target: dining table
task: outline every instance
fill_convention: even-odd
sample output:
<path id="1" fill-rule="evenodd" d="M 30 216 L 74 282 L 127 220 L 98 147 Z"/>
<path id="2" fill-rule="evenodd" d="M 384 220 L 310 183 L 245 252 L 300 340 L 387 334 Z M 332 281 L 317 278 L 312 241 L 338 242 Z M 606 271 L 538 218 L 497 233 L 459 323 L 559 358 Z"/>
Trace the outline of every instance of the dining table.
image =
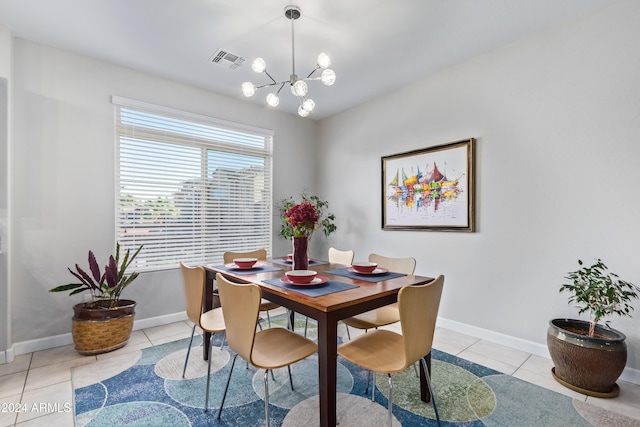
<path id="1" fill-rule="evenodd" d="M 310 260 L 309 269 L 316 271 L 322 283 L 310 286 L 293 285 L 286 280 L 285 272 L 292 269 L 291 262 L 286 258 L 277 257 L 264 261 L 260 261 L 251 269 L 240 269 L 233 265 L 205 265 L 206 275 L 205 302 L 203 310 L 210 310 L 214 305 L 215 276 L 219 273 L 229 280 L 240 283 L 252 283 L 261 287 L 262 297 L 286 308 L 292 312 L 298 313 L 316 320 L 317 324 L 319 398 L 320 426 L 336 426 L 336 416 L 337 352 L 338 342 L 337 327 L 340 320 L 396 302 L 398 291 L 405 286 L 427 284 L 435 279 L 428 277 L 388 272 L 365 274 L 357 273 L 349 266 L 316 260 Z M 420 364 L 420 393 L 422 401 L 429 402 L 428 388 L 422 364 Z M 210 334 L 204 334 L 203 358 L 208 359 Z M 430 354 L 424 357 L 430 371 Z"/>

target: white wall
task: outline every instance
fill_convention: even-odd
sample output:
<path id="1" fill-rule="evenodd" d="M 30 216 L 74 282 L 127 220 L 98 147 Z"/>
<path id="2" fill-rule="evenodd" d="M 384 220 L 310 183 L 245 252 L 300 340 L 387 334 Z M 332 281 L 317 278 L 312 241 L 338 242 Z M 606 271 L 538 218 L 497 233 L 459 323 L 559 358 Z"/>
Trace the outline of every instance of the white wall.
<path id="1" fill-rule="evenodd" d="M 10 297 L 8 285 L 8 255 L 7 251 L 8 235 L 8 205 L 9 183 L 9 139 L 10 131 L 9 127 L 10 121 L 9 115 L 10 95 L 12 38 L 9 29 L 4 26 L 0 25 L 0 326 L 0 363 L 6 362 L 11 356 L 6 354 L 6 350 L 9 346 L 10 339 Z"/>
<path id="2" fill-rule="evenodd" d="M 12 343 L 18 347 L 15 353 L 34 350 L 44 345 L 67 343 L 71 326 L 72 306 L 83 298 L 47 293 L 49 288 L 74 281 L 66 268 L 77 263 L 85 265 L 89 248 L 94 250 L 98 259 L 105 259 L 114 250 L 114 155 L 114 110 L 110 96 L 115 95 L 274 130 L 274 199 L 279 200 L 306 187 L 313 189 L 315 164 L 309 149 L 316 125 L 313 121 L 221 96 L 100 61 L 15 38 L 13 61 L 14 90 L 12 155 L 12 197 L 10 201 L 12 234 L 10 287 L 12 294 Z M 124 294 L 138 302 L 136 322 L 184 311 L 181 283 L 177 270 L 144 274 Z"/>
<path id="3" fill-rule="evenodd" d="M 319 187 L 327 196 L 338 219 L 339 231 L 326 242 L 343 249 L 354 248 L 358 259 L 365 259 L 368 253 L 417 257 L 417 274 L 434 276 L 443 273 L 446 278 L 441 310 L 441 325 L 464 330 L 546 355 L 546 331 L 550 318 L 577 317 L 577 310 L 567 305 L 567 295 L 557 293 L 565 273 L 578 267 L 578 258 L 589 262 L 598 257 L 623 278 L 639 285 L 640 205 L 637 186 L 640 181 L 640 53 L 640 1 L 626 1 L 563 27 L 551 30 L 474 59 L 320 123 Z M 381 231 L 380 156 L 468 138 L 477 138 L 476 233 Z M 634 319 L 613 319 L 612 326 L 628 335 L 629 360 L 624 378 L 640 383 L 640 306 L 637 300 Z"/>

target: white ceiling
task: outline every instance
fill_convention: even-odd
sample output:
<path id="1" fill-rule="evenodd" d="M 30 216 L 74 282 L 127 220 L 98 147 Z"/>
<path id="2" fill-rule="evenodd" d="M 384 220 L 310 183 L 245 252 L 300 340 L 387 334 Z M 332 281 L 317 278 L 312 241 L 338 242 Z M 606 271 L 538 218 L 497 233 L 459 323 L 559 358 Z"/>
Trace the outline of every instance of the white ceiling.
<path id="1" fill-rule="evenodd" d="M 285 6 L 294 3 L 302 9 L 302 17 L 295 22 L 295 54 L 297 75 L 306 75 L 314 69 L 316 55 L 323 51 L 331 56 L 337 79 L 334 86 L 326 87 L 319 82 L 310 82 L 309 95 L 316 103 L 316 109 L 310 117 L 316 119 L 327 117 L 473 57 L 534 33 L 564 23 L 612 3 L 617 0 L 253 0 L 0 0 L 0 23 L 10 28 L 14 36 L 61 48 L 172 79 L 243 100 L 240 88 L 242 82 L 251 81 L 257 85 L 269 82 L 267 76 L 254 74 L 250 64 L 258 55 L 267 61 L 267 71 L 278 81 L 288 80 L 291 69 L 291 22 L 284 17 Z M 234 70 L 225 65 L 215 64 L 208 61 L 219 48 L 247 59 L 242 66 Z M 296 114 L 299 102 L 285 87 L 281 95 L 280 109 Z M 262 89 L 250 100 L 263 104 L 268 89 Z"/>

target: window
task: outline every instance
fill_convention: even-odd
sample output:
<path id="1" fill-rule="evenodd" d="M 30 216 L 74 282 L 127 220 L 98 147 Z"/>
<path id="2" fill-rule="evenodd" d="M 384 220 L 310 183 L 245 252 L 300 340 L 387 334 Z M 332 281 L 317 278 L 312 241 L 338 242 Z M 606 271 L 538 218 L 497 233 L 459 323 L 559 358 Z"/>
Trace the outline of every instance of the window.
<path id="1" fill-rule="evenodd" d="M 271 232 L 272 132 L 220 121 L 212 118 L 150 105 L 113 96 L 116 114 L 116 239 L 124 249 L 134 249 L 141 244 L 146 245 L 136 259 L 135 270 L 140 271 L 160 270 L 177 267 L 180 260 L 191 264 L 221 263 L 223 252 L 271 248 Z"/>

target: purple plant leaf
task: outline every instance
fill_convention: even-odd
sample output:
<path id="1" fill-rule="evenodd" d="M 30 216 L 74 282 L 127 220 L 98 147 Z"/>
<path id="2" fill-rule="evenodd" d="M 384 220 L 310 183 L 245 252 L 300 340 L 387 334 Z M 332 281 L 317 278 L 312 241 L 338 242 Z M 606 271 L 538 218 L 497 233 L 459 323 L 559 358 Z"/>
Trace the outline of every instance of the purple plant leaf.
<path id="1" fill-rule="evenodd" d="M 76 265 L 76 269 L 79 275 L 75 277 L 80 277 L 83 282 L 88 284 L 92 289 L 99 289 L 99 287 L 87 273 L 77 264 Z M 72 272 L 72 274 L 74 274 L 75 275 L 76 274 Z"/>
<path id="2" fill-rule="evenodd" d="M 88 256 L 88 261 L 91 272 L 96 282 L 100 282 L 101 275 L 100 270 L 100 268 L 96 260 L 94 253 L 91 251 L 89 251 Z"/>
<path id="3" fill-rule="evenodd" d="M 109 264 L 105 267 L 105 271 L 106 281 L 109 288 L 112 289 L 117 286 L 118 282 L 118 268 L 115 260 L 113 256 L 110 256 L 109 260 Z"/>

